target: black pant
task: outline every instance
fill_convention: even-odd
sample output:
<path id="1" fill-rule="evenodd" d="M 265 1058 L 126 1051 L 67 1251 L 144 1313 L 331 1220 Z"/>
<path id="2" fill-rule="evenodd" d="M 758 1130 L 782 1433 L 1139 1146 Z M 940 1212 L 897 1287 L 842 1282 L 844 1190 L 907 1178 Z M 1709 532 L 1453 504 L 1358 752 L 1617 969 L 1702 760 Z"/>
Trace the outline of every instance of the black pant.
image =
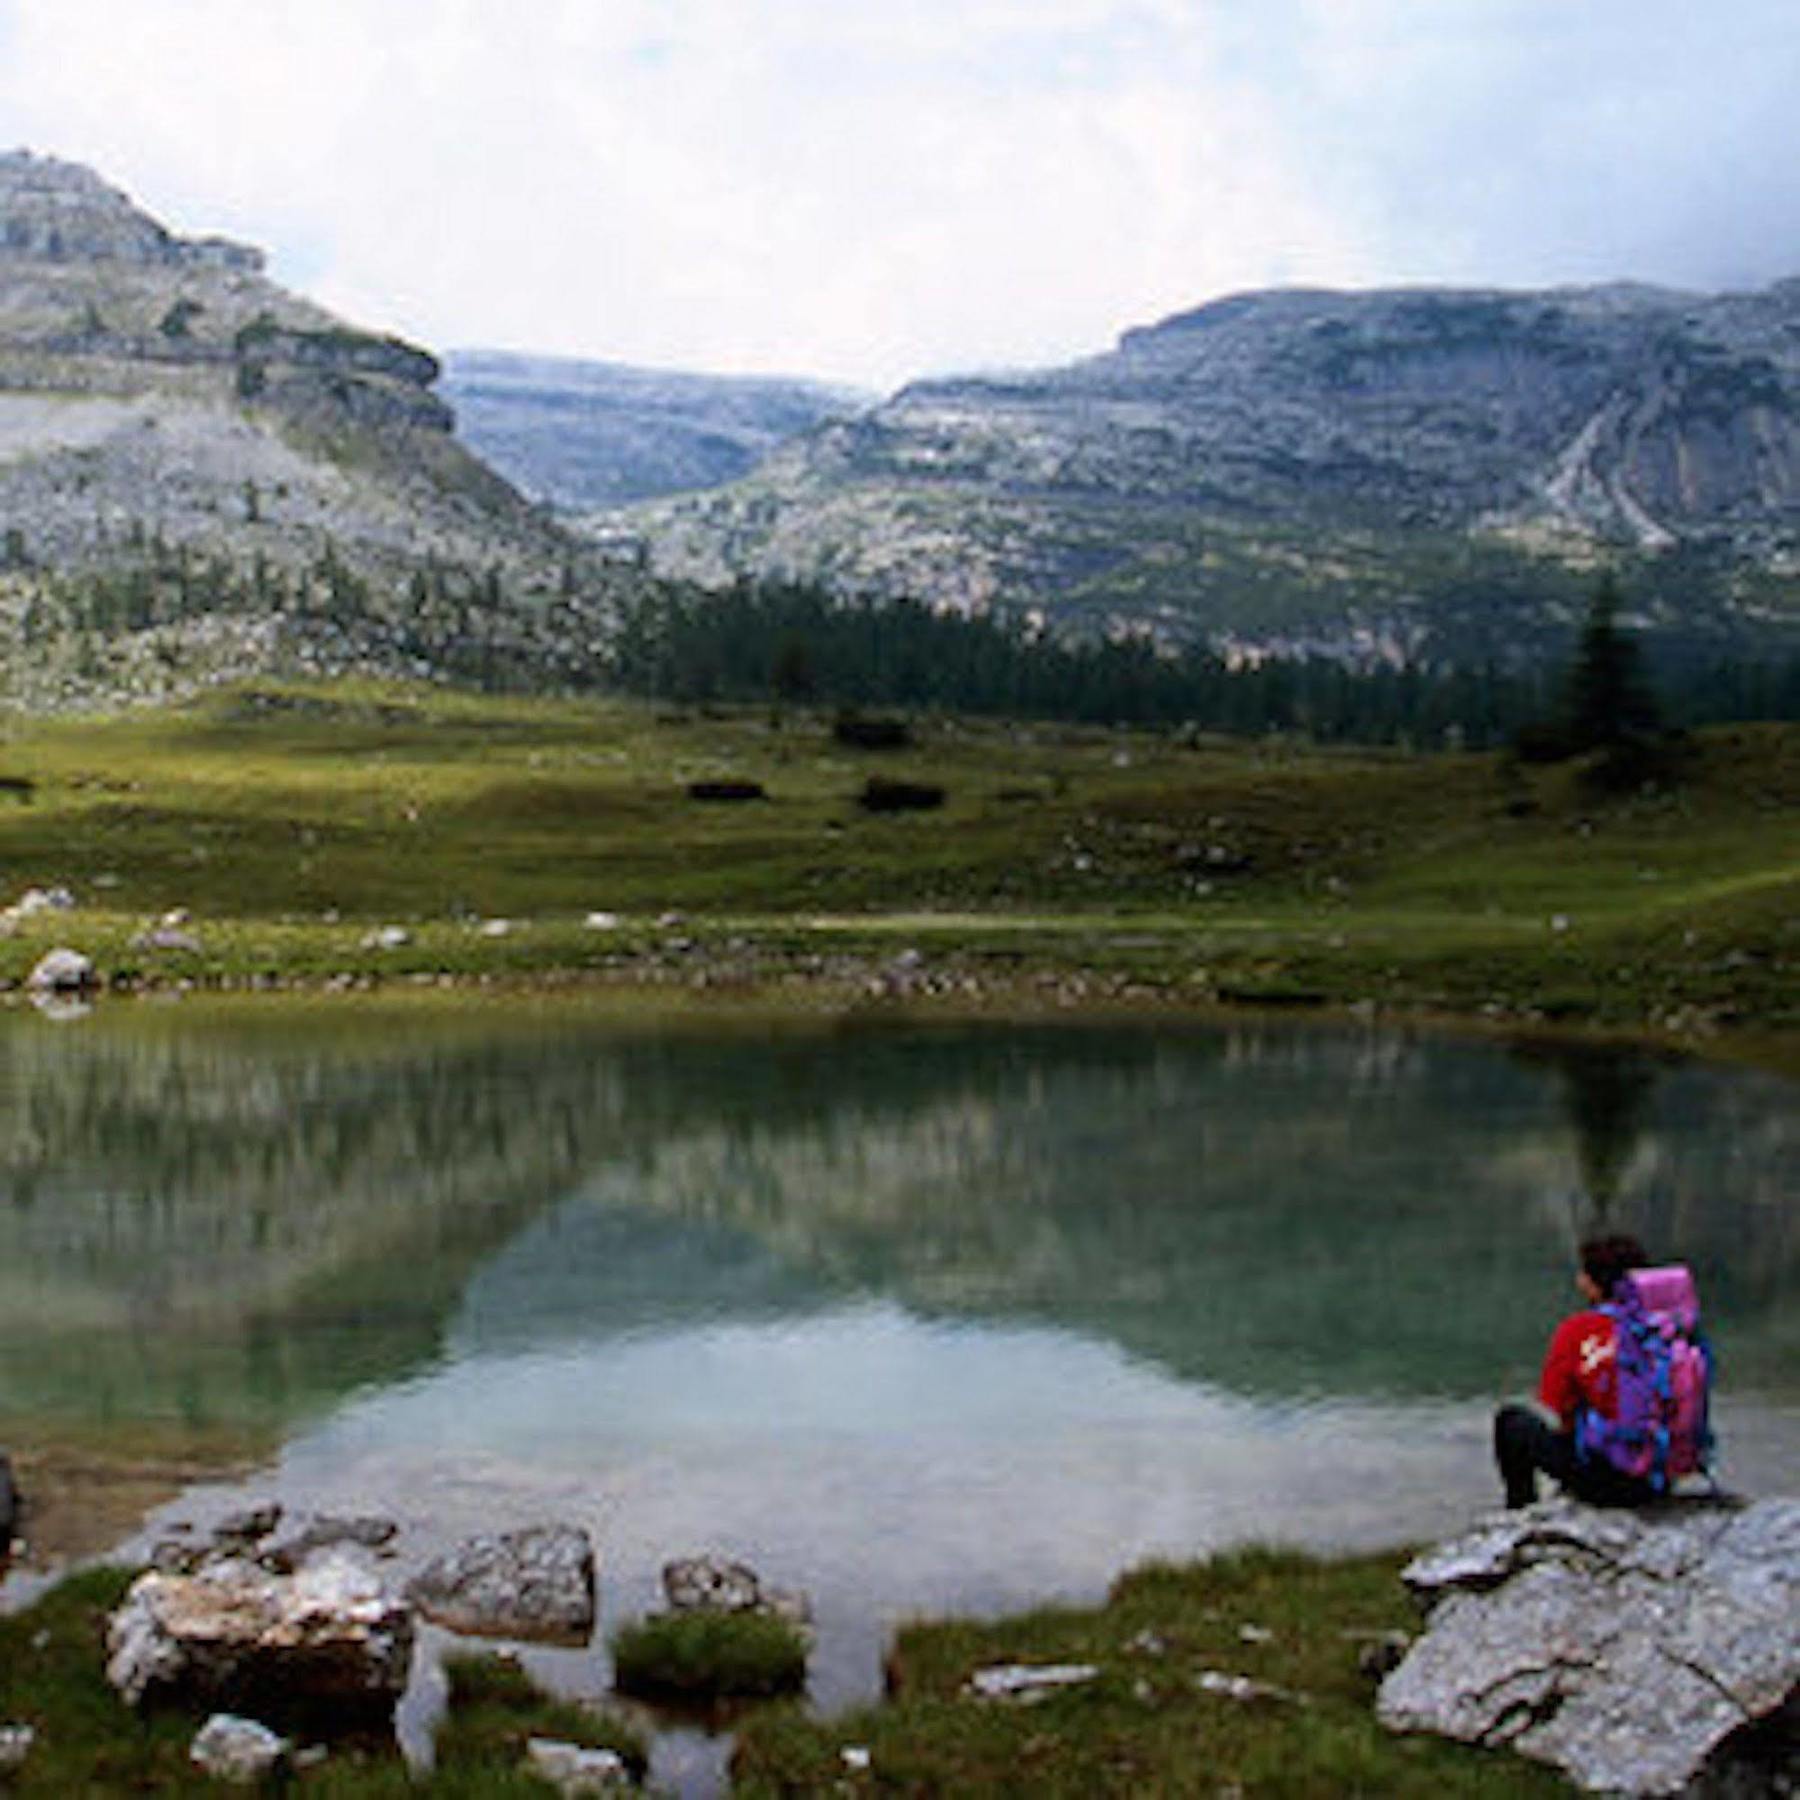
<path id="1" fill-rule="evenodd" d="M 1633 1506 L 1655 1499 L 1656 1493 L 1647 1480 L 1631 1477 L 1603 1462 L 1579 1460 L 1572 1435 L 1553 1428 L 1528 1407 L 1509 1405 L 1498 1410 L 1494 1423 L 1494 1449 L 1509 1508 L 1531 1504 L 1537 1497 L 1536 1474 L 1541 1471 L 1559 1483 L 1573 1497 L 1598 1506 Z"/>

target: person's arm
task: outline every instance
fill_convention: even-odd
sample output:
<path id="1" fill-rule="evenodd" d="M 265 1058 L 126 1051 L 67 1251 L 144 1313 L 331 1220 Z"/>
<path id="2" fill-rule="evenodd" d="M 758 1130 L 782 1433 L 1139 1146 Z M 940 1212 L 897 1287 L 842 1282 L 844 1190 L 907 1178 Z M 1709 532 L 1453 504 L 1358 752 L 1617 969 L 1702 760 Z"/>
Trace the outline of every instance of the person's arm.
<path id="1" fill-rule="evenodd" d="M 1539 1399 L 1546 1408 L 1556 1415 L 1564 1430 L 1572 1430 L 1583 1396 L 1580 1380 L 1580 1345 L 1585 1327 L 1585 1315 L 1576 1315 L 1563 1321 L 1552 1335 L 1540 1377 Z"/>

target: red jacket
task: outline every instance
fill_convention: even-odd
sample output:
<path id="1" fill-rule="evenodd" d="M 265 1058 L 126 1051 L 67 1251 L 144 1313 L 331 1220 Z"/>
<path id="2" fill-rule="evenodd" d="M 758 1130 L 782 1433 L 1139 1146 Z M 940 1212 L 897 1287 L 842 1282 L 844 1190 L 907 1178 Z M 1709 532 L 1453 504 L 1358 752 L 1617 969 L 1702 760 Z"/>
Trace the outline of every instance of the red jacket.
<path id="1" fill-rule="evenodd" d="M 1608 1418 L 1616 1416 L 1616 1321 L 1597 1310 L 1586 1310 L 1564 1319 L 1552 1336 L 1539 1382 L 1539 1399 L 1558 1416 L 1565 1430 L 1573 1430 L 1577 1412 L 1586 1407 Z"/>

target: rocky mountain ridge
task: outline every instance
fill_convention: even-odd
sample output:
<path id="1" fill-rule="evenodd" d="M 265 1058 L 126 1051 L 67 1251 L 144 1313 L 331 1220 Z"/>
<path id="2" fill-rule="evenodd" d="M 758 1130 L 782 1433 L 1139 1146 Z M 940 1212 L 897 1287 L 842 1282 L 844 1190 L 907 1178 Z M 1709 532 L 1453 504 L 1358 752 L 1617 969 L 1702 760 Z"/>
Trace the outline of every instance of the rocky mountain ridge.
<path id="1" fill-rule="evenodd" d="M 643 368 L 607 362 L 472 349 L 447 353 L 444 389 L 455 410 L 459 434 L 469 447 L 531 496 L 563 510 L 591 510 L 672 493 L 709 488 L 742 477 L 780 445 L 831 418 L 853 414 L 875 404 L 876 395 L 816 382 L 770 377 L 728 377 Z"/>
<path id="2" fill-rule="evenodd" d="M 603 628 L 609 594 L 619 581 L 454 437 L 436 356 L 394 337 L 357 328 L 269 280 L 260 251 L 216 237 L 178 237 L 85 167 L 18 151 L 0 157 L 0 698 L 35 706 L 180 693 L 207 679 L 269 667 L 416 674 L 570 665 Z"/>
<path id="3" fill-rule="evenodd" d="M 1755 293 L 1701 296 L 1626 284 L 1536 292 L 1412 289 L 1351 293 L 1284 289 L 1224 299 L 1123 335 L 1114 350 L 1056 370 L 916 383 L 859 418 L 824 424 L 732 487 L 627 514 L 658 571 L 719 583 L 745 573 L 817 580 L 843 590 L 914 595 L 944 606 L 1020 608 L 1068 624 L 1288 648 L 1309 641 L 1414 647 L 1481 612 L 1480 589 L 1538 587 L 1566 610 L 1567 573 L 1610 559 L 1645 566 L 1674 557 L 1688 588 L 1704 564 L 1707 612 L 1721 628 L 1765 615 L 1800 626 L 1800 279 Z M 1501 635 L 1517 626 L 1517 606 L 1500 608 Z"/>

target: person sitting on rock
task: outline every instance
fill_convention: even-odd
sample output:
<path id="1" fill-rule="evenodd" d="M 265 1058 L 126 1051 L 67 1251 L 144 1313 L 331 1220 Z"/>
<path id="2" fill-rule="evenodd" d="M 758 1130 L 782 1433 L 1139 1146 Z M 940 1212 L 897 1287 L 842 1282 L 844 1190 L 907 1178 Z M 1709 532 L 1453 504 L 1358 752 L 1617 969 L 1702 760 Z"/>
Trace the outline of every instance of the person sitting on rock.
<path id="1" fill-rule="evenodd" d="M 1575 1431 L 1581 1414 L 1588 1409 L 1610 1419 L 1616 1417 L 1617 1320 L 1601 1310 L 1630 1270 L 1646 1267 L 1648 1260 L 1635 1237 L 1617 1235 L 1588 1240 L 1579 1247 L 1576 1284 L 1589 1306 L 1563 1320 L 1552 1336 L 1539 1381 L 1538 1400 L 1555 1425 L 1533 1407 L 1509 1404 L 1498 1411 L 1494 1424 L 1495 1454 L 1510 1509 L 1531 1504 L 1537 1497 L 1537 1473 L 1547 1474 L 1576 1499 L 1602 1506 L 1636 1506 L 1657 1497 L 1651 1482 L 1624 1473 L 1602 1457 L 1582 1456 Z"/>

